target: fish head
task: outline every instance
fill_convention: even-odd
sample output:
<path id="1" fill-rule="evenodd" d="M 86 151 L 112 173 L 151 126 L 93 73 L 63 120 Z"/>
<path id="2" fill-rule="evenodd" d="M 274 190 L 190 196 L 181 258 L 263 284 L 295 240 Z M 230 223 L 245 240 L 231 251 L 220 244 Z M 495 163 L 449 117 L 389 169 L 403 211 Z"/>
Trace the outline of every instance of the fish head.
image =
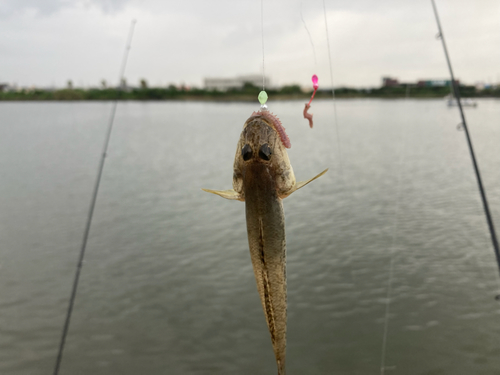
<path id="1" fill-rule="evenodd" d="M 287 197 L 294 192 L 326 173 L 327 169 L 307 181 L 297 182 L 286 149 L 291 147 L 290 141 L 279 119 L 274 115 L 266 110 L 262 110 L 251 115 L 245 123 L 237 145 L 233 168 L 233 189 L 227 190 L 221 190 L 201 189 L 207 192 L 218 195 L 226 199 L 233 200 L 245 201 L 245 191 L 258 191 L 271 194 L 282 199 Z"/>
<path id="2" fill-rule="evenodd" d="M 234 161 L 233 188 L 240 196 L 244 197 L 245 191 L 245 185 L 250 184 L 252 179 L 259 178 L 269 182 L 269 188 L 275 189 L 278 197 L 289 191 L 295 186 L 296 181 L 293 170 L 286 149 L 290 147 L 290 142 L 279 119 L 268 111 L 261 111 L 259 112 L 254 112 L 250 118 L 246 121 L 238 143 Z"/>

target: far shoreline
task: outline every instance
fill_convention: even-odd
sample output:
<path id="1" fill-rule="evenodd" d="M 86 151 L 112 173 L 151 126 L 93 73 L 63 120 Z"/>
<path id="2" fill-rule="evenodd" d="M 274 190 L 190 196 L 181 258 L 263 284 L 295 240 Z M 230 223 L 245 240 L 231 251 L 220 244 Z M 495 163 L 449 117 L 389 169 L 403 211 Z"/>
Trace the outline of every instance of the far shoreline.
<path id="1" fill-rule="evenodd" d="M 0 103 L 25 102 L 109 102 L 113 101 L 126 102 L 195 102 L 218 103 L 250 103 L 258 101 L 256 96 L 246 97 L 205 97 L 187 96 L 179 98 L 152 99 L 122 98 L 112 98 L 106 99 L 102 98 L 96 99 L 84 99 L 80 98 L 70 99 L 48 99 L 26 98 L 1 98 Z M 316 97 L 313 102 L 333 100 L 357 100 L 362 99 L 369 100 L 373 99 L 388 100 L 445 100 L 444 96 L 416 96 L 412 97 L 396 96 L 341 96 L 337 95 L 334 97 L 330 95 L 330 97 Z M 268 101 L 302 101 L 307 102 L 311 96 L 303 96 L 270 96 Z M 500 100 L 499 96 L 468 96 L 465 98 L 482 99 L 495 99 Z"/>
<path id="2" fill-rule="evenodd" d="M 15 101 L 122 101 L 158 101 L 225 102 L 255 102 L 260 91 L 258 87 L 246 85 L 243 89 L 231 90 L 225 92 L 201 89 L 170 86 L 166 88 L 151 88 L 147 87 L 135 88 L 95 88 L 91 89 L 71 88 L 54 90 L 32 89 L 23 89 L 15 91 L 0 91 L 0 102 Z M 315 96 L 315 100 L 330 99 L 334 98 L 339 99 L 443 99 L 451 94 L 448 86 L 432 87 L 421 87 L 417 86 L 409 88 L 400 86 L 362 89 L 342 87 L 336 88 L 333 94 L 331 89 L 318 90 Z M 278 101 L 309 100 L 313 92 L 303 92 L 299 85 L 283 86 L 279 89 L 270 89 L 266 90 L 270 100 Z M 460 86 L 460 93 L 462 98 L 500 98 L 500 88 L 478 90 L 473 86 Z"/>

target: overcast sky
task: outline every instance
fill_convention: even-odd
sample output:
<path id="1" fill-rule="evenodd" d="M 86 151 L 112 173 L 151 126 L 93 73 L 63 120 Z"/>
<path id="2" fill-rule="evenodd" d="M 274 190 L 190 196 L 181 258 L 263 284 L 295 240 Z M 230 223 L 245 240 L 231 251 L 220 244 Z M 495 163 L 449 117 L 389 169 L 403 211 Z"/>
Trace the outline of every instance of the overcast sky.
<path id="1" fill-rule="evenodd" d="M 128 83 L 136 86 L 142 77 L 152 86 L 172 83 L 202 86 L 204 77 L 225 77 L 262 73 L 261 0 L 179 0 L 175 1 L 155 0 L 0 0 L 0 82 L 16 83 L 21 86 L 64 86 L 69 78 L 78 86 L 97 86 L 102 79 L 115 84 L 131 20 L 137 19 L 126 75 Z M 334 84 L 362 87 L 378 86 L 384 74 L 408 81 L 430 78 L 448 78 L 448 72 L 441 45 L 435 37 L 437 30 L 430 0 L 325 0 L 326 4 Z M 264 0 L 265 71 L 273 83 L 278 85 L 294 83 L 309 86 L 311 74 L 317 73 L 322 87 L 330 86 L 328 53 L 322 0 Z M 436 0 L 456 76 L 465 83 L 500 81 L 500 0 Z M 313 47 L 302 18 L 310 31 Z"/>

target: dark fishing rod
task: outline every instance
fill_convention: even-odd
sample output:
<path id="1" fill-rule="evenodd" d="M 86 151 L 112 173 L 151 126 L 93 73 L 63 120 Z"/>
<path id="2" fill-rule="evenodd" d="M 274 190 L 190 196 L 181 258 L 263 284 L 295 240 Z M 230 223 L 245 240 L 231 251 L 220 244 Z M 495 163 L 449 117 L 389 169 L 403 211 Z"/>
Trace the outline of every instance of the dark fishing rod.
<path id="1" fill-rule="evenodd" d="M 434 0 L 431 0 L 435 16 L 439 31 L 438 37 L 441 39 L 451 77 L 451 81 L 453 89 L 453 92 L 459 108 L 462 121 L 462 126 L 465 132 L 468 145 L 477 180 L 478 185 L 483 205 L 484 210 L 489 228 L 492 243 L 496 257 L 498 267 L 500 273 L 500 251 L 493 220 L 491 215 L 486 194 L 482 181 L 478 164 L 475 155 L 471 139 L 464 114 L 458 85 L 454 77 L 452 68 L 440 22 L 436 6 Z M 495 299 L 500 300 L 500 295 L 497 295 Z"/>
<path id="2" fill-rule="evenodd" d="M 102 152 L 92 196 L 89 209 L 82 242 L 71 294 L 59 347 L 57 358 L 53 374 L 58 375 L 63 354 L 64 348 L 74 304 L 85 252 L 97 197 L 102 174 L 115 116 L 118 100 L 118 96 L 114 102 L 109 120 L 105 139 Z M 119 79 L 118 94 L 123 88 L 124 72 L 130 48 L 136 20 L 133 20 L 130 27 L 126 46 L 120 69 Z"/>

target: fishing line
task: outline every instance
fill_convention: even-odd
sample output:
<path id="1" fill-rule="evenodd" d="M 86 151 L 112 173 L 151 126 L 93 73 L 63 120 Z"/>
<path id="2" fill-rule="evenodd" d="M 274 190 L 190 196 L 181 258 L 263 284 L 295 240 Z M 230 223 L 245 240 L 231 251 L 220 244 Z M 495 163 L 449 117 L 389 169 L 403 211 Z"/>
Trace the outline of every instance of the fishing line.
<path id="1" fill-rule="evenodd" d="M 316 56 L 315 49 L 312 37 L 309 30 L 303 17 L 302 10 L 302 3 L 301 1 L 300 8 L 300 13 L 301 19 L 303 23 L 304 27 L 307 32 L 313 50 L 313 54 L 315 63 L 315 66 L 317 66 L 317 61 Z"/>
<path id="2" fill-rule="evenodd" d="M 461 124 L 465 132 L 468 146 L 473 164 L 485 214 L 489 229 L 492 243 L 494 250 L 499 271 L 500 273 L 500 251 L 494 224 L 493 219 L 490 213 L 489 205 L 483 185 L 478 164 L 476 160 L 475 154 L 462 106 L 459 88 L 454 76 L 450 59 L 448 53 L 444 35 L 441 26 L 436 6 L 434 0 L 431 1 L 439 32 L 437 36 L 441 39 L 451 78 L 451 82 L 460 113 L 462 122 Z M 496 295 L 495 299 L 500 300 L 500 295 Z"/>
<path id="3" fill-rule="evenodd" d="M 329 36 L 327 14 L 326 9 L 325 0 L 323 0 L 323 5 L 325 28 L 327 42 L 328 52 L 329 66 L 331 82 L 332 100 L 334 112 L 334 124 L 336 135 L 336 140 L 339 159 L 339 167 L 340 177 L 343 185 L 346 191 L 352 202 L 355 200 L 353 190 L 348 187 L 345 176 L 343 172 L 343 161 L 341 147 L 341 143 L 338 120 L 337 116 L 336 101 L 335 91 L 334 87 L 331 54 Z M 354 258 L 354 250 L 352 246 L 349 249 L 348 260 L 348 264 L 351 266 Z M 351 276 L 351 280 L 354 284 L 355 280 L 355 275 L 354 270 L 350 271 Z M 353 217 L 350 222 L 352 223 L 355 219 Z"/>
<path id="4" fill-rule="evenodd" d="M 261 0 L 261 24 L 262 44 L 262 83 L 263 87 L 262 91 L 265 91 L 265 71 L 264 52 L 264 15 L 263 0 Z"/>
<path id="5" fill-rule="evenodd" d="M 61 338 L 55 366 L 53 374 L 56 375 L 59 373 L 60 366 L 62 359 L 64 348 L 74 304 L 85 252 L 91 225 L 94 210 L 106 156 L 116 111 L 118 101 L 118 97 L 114 102 L 109 120 L 105 139 L 92 196 L 89 209 L 77 266 L 65 321 Z M 128 36 L 127 43 L 121 65 L 119 76 L 119 84 L 118 93 L 122 90 L 125 68 L 130 48 L 136 20 L 132 20 Z"/>
<path id="6" fill-rule="evenodd" d="M 307 112 L 311 107 L 312 100 L 313 100 L 319 86 L 318 77 L 315 73 L 311 78 L 313 85 L 313 92 L 311 97 L 308 103 L 306 103 L 303 112 L 303 117 L 308 120 L 310 128 L 313 129 L 313 114 Z M 315 66 L 317 69 L 316 55 L 313 41 L 302 14 L 302 3 L 300 3 L 300 15 L 305 29 L 308 35 L 313 51 Z"/>
<path id="7" fill-rule="evenodd" d="M 394 265 L 395 261 L 394 258 L 396 239 L 399 229 L 401 198 L 401 183 L 402 167 L 404 162 L 406 146 L 406 132 L 401 128 L 401 149 L 399 153 L 399 160 L 397 166 L 397 176 L 398 174 L 396 193 L 396 203 L 393 227 L 392 232 L 392 236 L 389 249 L 390 249 L 390 263 L 387 282 L 387 290 L 385 302 L 384 327 L 382 339 L 382 350 L 381 357 L 380 374 L 384 375 L 386 369 L 392 369 L 392 367 L 387 367 L 386 364 L 387 344 L 389 323 L 390 307 L 392 299 L 392 289 L 394 273 Z"/>
<path id="8" fill-rule="evenodd" d="M 332 66 L 330 46 L 327 18 L 325 0 L 323 0 L 323 5 L 325 25 L 326 36 L 328 49 L 329 65 L 331 82 L 332 90 L 331 88 L 332 94 L 332 98 L 334 110 L 334 115 L 335 127 L 337 139 L 337 146 L 339 155 L 339 159 L 340 173 L 343 177 L 343 169 L 342 154 L 340 144 L 340 138 L 338 126 L 336 103 L 335 93 L 333 79 Z"/>

